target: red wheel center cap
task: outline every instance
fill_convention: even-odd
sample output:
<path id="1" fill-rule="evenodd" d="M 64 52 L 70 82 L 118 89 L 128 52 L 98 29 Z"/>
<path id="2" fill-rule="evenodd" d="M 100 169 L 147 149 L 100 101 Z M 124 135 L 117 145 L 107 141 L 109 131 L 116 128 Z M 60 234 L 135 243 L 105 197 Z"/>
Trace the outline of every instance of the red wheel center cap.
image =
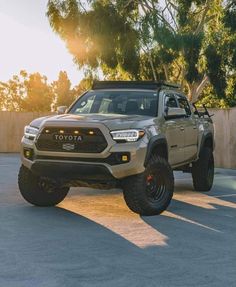
<path id="1" fill-rule="evenodd" d="M 150 182 L 152 179 L 153 181 L 153 176 L 152 175 L 148 175 L 147 177 L 147 181 Z"/>

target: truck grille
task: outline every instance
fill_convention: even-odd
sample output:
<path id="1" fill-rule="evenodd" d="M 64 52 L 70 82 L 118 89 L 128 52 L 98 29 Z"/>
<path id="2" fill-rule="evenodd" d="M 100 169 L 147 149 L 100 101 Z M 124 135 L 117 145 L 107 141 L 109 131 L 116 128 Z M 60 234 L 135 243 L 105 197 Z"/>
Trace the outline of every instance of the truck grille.
<path id="1" fill-rule="evenodd" d="M 90 153 L 100 153 L 107 147 L 107 143 L 105 138 L 99 128 L 65 128 L 61 127 L 57 128 L 53 127 L 45 127 L 40 134 L 36 142 L 36 146 L 38 150 L 44 151 L 67 152 Z"/>

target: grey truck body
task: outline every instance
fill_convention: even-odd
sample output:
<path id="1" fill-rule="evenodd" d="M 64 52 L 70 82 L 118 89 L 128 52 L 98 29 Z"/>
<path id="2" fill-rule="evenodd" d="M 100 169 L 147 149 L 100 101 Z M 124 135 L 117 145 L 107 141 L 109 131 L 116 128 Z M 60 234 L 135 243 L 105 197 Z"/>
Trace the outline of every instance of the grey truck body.
<path id="1" fill-rule="evenodd" d="M 177 87 L 166 85 L 157 85 L 148 83 L 141 85 L 133 83 L 133 85 L 124 84 L 116 85 L 115 83 L 107 85 L 103 81 L 103 84 L 99 84 L 76 100 L 65 114 L 49 116 L 36 119 L 30 123 L 31 127 L 35 128 L 39 131 L 34 139 L 23 137 L 22 142 L 22 162 L 25 167 L 42 176 L 57 177 L 79 182 L 82 186 L 91 185 L 95 182 L 107 183 L 121 179 L 144 172 L 147 163 L 150 157 L 154 152 L 166 158 L 173 169 L 184 170 L 191 169 L 192 163 L 198 160 L 202 147 L 207 146 L 214 149 L 214 131 L 211 118 L 206 115 L 199 116 L 182 92 Z M 154 108 L 152 102 L 148 108 L 156 111 L 150 115 L 144 113 L 143 103 L 136 107 L 134 103 L 128 104 L 129 100 L 125 104 L 139 109 L 139 112 L 126 113 L 96 112 L 77 113 L 75 107 L 78 101 L 82 101 L 83 97 L 88 97 L 88 93 L 95 97 L 97 93 L 108 94 L 112 92 L 117 94 L 140 94 L 150 93 L 157 101 Z M 111 132 L 119 130 L 134 130 L 142 131 L 142 137 L 134 142 L 120 142 L 113 139 Z M 72 137 L 76 132 L 83 135 L 80 137 L 76 136 Z M 30 151 L 28 159 L 26 155 L 26 150 Z"/>

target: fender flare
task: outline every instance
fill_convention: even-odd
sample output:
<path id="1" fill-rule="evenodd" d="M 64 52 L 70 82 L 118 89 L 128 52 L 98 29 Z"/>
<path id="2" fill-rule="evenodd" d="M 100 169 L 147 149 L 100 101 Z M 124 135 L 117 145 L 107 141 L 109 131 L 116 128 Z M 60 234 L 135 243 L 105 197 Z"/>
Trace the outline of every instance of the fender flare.
<path id="1" fill-rule="evenodd" d="M 168 159 L 168 146 L 166 138 L 163 136 L 155 135 L 157 136 L 153 136 L 149 141 L 148 145 L 147 146 L 147 150 L 144 164 L 145 168 L 151 156 L 153 150 L 159 145 L 164 145 L 166 146 L 167 154 L 167 161 Z"/>
<path id="2" fill-rule="evenodd" d="M 212 141 L 212 149 L 214 150 L 215 147 L 213 134 L 210 132 L 206 132 L 208 133 L 203 134 L 201 140 L 201 141 L 198 153 L 199 155 L 200 153 L 201 152 L 203 147 L 204 147 L 205 142 L 209 139 Z"/>

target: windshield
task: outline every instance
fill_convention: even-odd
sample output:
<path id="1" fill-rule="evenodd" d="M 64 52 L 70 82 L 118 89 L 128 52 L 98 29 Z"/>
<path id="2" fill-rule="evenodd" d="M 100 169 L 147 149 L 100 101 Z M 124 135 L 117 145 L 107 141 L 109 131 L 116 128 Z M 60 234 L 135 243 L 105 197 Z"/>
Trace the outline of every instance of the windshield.
<path id="1" fill-rule="evenodd" d="M 71 108 L 68 113 L 73 114 L 89 114 L 93 113 L 100 114 L 111 114 L 134 115 L 143 115 L 153 117 L 157 117 L 158 97 L 157 92 L 147 91 L 90 91 L 81 97 Z"/>

